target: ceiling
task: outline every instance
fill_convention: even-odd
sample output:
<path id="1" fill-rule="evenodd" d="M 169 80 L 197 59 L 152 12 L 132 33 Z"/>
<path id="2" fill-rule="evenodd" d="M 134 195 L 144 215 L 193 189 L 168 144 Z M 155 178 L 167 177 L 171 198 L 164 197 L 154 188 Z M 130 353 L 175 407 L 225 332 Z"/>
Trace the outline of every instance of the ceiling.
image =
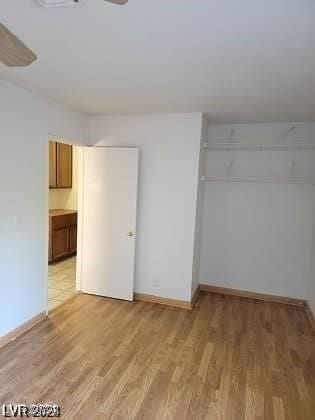
<path id="1" fill-rule="evenodd" d="M 21 38 L 38 55 L 39 60 L 29 67 L 17 69 L 0 67 L 0 78 L 9 81 L 78 110 L 92 114 L 152 113 L 204 111 L 208 114 L 210 121 L 219 122 L 245 122 L 307 120 L 315 120 L 315 1 L 308 0 L 130 0 L 126 6 L 116 6 L 101 0 L 81 0 L 80 4 L 70 8 L 41 9 L 36 0 L 0 0 L 0 20 Z"/>

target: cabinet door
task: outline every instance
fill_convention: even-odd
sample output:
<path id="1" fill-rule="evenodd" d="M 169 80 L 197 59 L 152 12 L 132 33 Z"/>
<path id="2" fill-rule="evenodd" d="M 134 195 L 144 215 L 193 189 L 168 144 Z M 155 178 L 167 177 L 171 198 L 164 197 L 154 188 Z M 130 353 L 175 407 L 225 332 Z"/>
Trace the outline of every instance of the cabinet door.
<path id="1" fill-rule="evenodd" d="M 69 232 L 70 240 L 70 252 L 71 254 L 75 254 L 77 251 L 77 225 L 71 225 L 70 228 L 70 234 Z"/>
<path id="2" fill-rule="evenodd" d="M 57 188 L 72 188 L 72 147 L 73 146 L 61 143 L 57 143 Z"/>
<path id="3" fill-rule="evenodd" d="M 69 226 L 63 226 L 65 227 L 55 228 L 52 233 L 52 260 L 54 260 L 69 255 L 69 235 L 70 231 Z"/>
<path id="4" fill-rule="evenodd" d="M 56 188 L 57 186 L 57 169 L 56 150 L 56 142 L 50 141 L 49 141 L 49 188 Z"/>

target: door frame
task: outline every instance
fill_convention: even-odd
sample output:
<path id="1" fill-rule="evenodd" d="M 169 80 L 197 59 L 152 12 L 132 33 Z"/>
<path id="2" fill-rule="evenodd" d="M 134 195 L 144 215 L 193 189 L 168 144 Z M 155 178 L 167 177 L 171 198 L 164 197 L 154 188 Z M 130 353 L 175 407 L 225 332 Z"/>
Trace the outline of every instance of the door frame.
<path id="1" fill-rule="evenodd" d="M 86 146 L 78 148 L 78 171 L 77 173 L 78 177 L 77 181 L 78 185 L 78 198 L 77 196 L 78 204 L 77 227 L 77 253 L 76 276 L 76 290 L 80 292 L 81 290 L 82 266 L 82 257 L 83 235 L 83 205 L 84 187 L 83 189 L 84 181 L 84 154 L 83 150 Z"/>

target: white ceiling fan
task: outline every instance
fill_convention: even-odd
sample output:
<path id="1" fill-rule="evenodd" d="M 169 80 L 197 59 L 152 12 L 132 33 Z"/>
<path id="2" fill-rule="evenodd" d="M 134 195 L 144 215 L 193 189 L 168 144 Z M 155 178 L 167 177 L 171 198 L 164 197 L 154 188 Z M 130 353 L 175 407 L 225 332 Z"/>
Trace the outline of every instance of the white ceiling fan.
<path id="1" fill-rule="evenodd" d="M 24 67 L 29 65 L 35 61 L 37 57 L 18 37 L 7 28 L 4 24 L 0 23 L 0 62 L 9 67 Z M 74 5 L 80 1 L 78 0 L 37 0 L 43 7 L 62 7 L 67 6 Z M 104 0 L 113 4 L 122 5 L 126 4 L 128 0 Z"/>
<path id="2" fill-rule="evenodd" d="M 79 0 L 36 0 L 44 7 L 59 7 L 70 6 L 76 3 L 78 3 L 81 1 Z M 127 0 L 104 0 L 106 1 L 115 4 L 119 5 L 123 5 L 127 3 L 129 1 Z"/>

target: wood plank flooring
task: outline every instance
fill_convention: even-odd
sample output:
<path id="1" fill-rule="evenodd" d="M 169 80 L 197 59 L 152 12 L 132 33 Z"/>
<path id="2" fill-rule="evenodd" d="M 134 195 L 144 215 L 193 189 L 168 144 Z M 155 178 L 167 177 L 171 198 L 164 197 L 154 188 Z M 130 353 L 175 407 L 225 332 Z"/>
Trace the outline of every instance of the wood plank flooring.
<path id="1" fill-rule="evenodd" d="M 57 309 L 50 318 L 0 351 L 0 403 L 54 403 L 62 405 L 62 419 L 149 419 L 219 419 L 230 420 L 249 419 L 302 420 L 315 419 L 315 336 L 302 309 L 288 306 L 214 294 L 201 294 L 193 312 L 144 302 L 130 303 L 83 295 Z"/>

